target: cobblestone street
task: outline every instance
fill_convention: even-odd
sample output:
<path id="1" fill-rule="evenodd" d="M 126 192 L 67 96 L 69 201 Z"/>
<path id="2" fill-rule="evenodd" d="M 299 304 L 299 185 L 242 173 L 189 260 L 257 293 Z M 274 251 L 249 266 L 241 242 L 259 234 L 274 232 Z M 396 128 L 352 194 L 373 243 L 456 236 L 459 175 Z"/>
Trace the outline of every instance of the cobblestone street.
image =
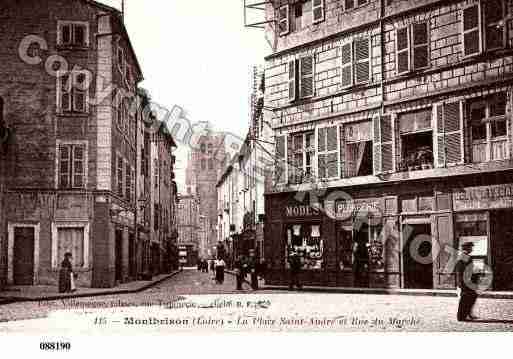
<path id="1" fill-rule="evenodd" d="M 228 301 L 239 301 L 243 303 L 269 303 L 266 306 L 251 308 L 238 312 L 230 308 L 210 308 L 209 314 L 221 318 L 236 315 L 243 318 L 258 318 L 259 322 L 247 323 L 249 330 L 306 330 L 372 331 L 511 331 L 513 327 L 513 301 L 498 299 L 479 299 L 475 309 L 480 320 L 474 323 L 460 323 L 455 320 L 457 298 L 397 295 L 341 294 L 318 294 L 294 292 L 272 291 L 252 292 L 246 283 L 242 292 L 235 291 L 235 277 L 227 273 L 225 282 L 222 286 L 214 283 L 211 274 L 201 273 L 195 270 L 186 270 L 178 275 L 144 292 L 128 295 L 115 295 L 47 302 L 35 302 L 19 303 L 0 306 L 0 320 L 7 323 L 0 324 L 0 331 L 8 332 L 36 328 L 46 328 L 63 329 L 69 322 L 65 318 L 67 311 L 80 312 L 77 321 L 88 318 L 88 324 L 94 319 L 96 304 L 100 308 L 106 303 L 117 303 L 122 307 L 110 311 L 108 315 L 138 317 L 150 316 L 156 318 L 169 315 L 170 309 L 176 318 L 187 314 L 206 315 L 207 307 L 203 306 L 188 312 L 178 307 L 169 308 L 169 303 Z M 152 329 L 145 326 L 133 326 L 122 330 L 136 330 L 144 332 Z M 338 325 L 329 321 L 337 317 Z M 270 325 L 271 318 L 276 318 L 277 322 Z M 159 303 L 168 303 L 164 309 Z M 245 329 L 238 326 L 230 329 Z M 76 310 L 85 306 L 89 309 Z"/>

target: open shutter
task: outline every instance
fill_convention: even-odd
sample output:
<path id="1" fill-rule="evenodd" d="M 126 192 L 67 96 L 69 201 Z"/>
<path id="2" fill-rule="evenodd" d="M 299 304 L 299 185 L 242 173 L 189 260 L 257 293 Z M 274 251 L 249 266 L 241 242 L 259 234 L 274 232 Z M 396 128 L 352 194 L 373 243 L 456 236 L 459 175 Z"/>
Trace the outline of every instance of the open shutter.
<path id="1" fill-rule="evenodd" d="M 393 134 L 392 115 L 373 116 L 373 125 L 374 169 L 374 173 L 377 174 L 393 171 Z"/>
<path id="2" fill-rule="evenodd" d="M 86 112 L 87 108 L 87 75 L 83 72 L 77 72 L 73 74 L 73 110 L 77 112 Z"/>
<path id="3" fill-rule="evenodd" d="M 85 146 L 81 145 L 76 145 L 78 146 L 73 146 L 73 188 L 84 188 L 85 166 Z"/>
<path id="4" fill-rule="evenodd" d="M 60 95 L 60 110 L 63 112 L 67 112 L 71 111 L 72 107 L 72 98 L 71 94 L 72 88 L 72 83 L 73 79 L 71 73 L 66 73 L 58 78 L 59 83 Z"/>
<path id="5" fill-rule="evenodd" d="M 429 59 L 429 37 L 428 24 L 426 21 L 425 23 L 412 24 L 413 50 L 413 68 L 416 70 L 422 69 L 428 67 L 430 62 Z"/>
<path id="6" fill-rule="evenodd" d="M 344 9 L 346 10 L 350 10 L 354 8 L 355 6 L 355 0 L 344 0 Z"/>
<path id="7" fill-rule="evenodd" d="M 324 21 L 325 17 L 324 2 L 324 0 L 313 0 L 312 2 L 313 22 L 314 24 L 317 23 Z"/>
<path id="8" fill-rule="evenodd" d="M 275 183 L 279 184 L 286 182 L 286 169 L 285 165 L 286 155 L 286 136 L 277 136 L 276 139 L 276 153 L 275 176 Z"/>
<path id="9" fill-rule="evenodd" d="M 435 262 L 434 279 L 434 285 L 436 289 L 447 289 L 455 287 L 455 278 L 454 274 L 455 262 L 450 263 L 451 259 L 454 261 L 454 256 L 445 250 L 447 248 L 455 248 L 453 233 L 453 219 L 451 214 L 442 214 L 438 215 L 434 215 L 432 222 L 432 232 L 434 235 L 434 241 L 438 248 L 438 257 L 434 258 Z"/>
<path id="10" fill-rule="evenodd" d="M 436 105 L 436 131 L 437 159 L 438 167 L 442 167 L 464 163 L 464 147 L 463 124 L 463 110 L 461 101 L 454 102 Z"/>
<path id="11" fill-rule="evenodd" d="M 70 146 L 64 145 L 59 145 L 59 179 L 58 188 L 69 188 L 71 184 L 70 178 L 71 168 L 71 156 L 70 152 L 71 150 Z"/>
<path id="12" fill-rule="evenodd" d="M 308 56 L 300 59 L 300 98 L 305 98 L 313 96 L 314 92 L 314 56 Z"/>
<path id="13" fill-rule="evenodd" d="M 289 101 L 293 101 L 296 100 L 296 95 L 297 97 L 296 90 L 297 89 L 296 82 L 296 60 L 290 60 L 288 64 L 288 72 L 289 78 L 288 76 L 289 94 Z"/>
<path id="14" fill-rule="evenodd" d="M 342 63 L 341 68 L 341 74 L 342 78 L 341 80 L 343 88 L 351 87 L 353 84 L 353 68 L 352 43 L 348 43 L 341 46 L 341 59 Z"/>
<path id="15" fill-rule="evenodd" d="M 290 22 L 289 18 L 290 12 L 289 5 L 284 5 L 279 8 L 278 13 L 278 17 L 279 35 L 282 36 L 288 34 L 290 31 Z"/>
<path id="16" fill-rule="evenodd" d="M 326 150 L 326 138 L 327 128 L 323 127 L 318 129 L 318 137 L 317 141 L 318 145 L 318 177 L 321 179 L 327 178 L 327 155 L 325 154 Z"/>
<path id="17" fill-rule="evenodd" d="M 345 158 L 346 154 L 345 131 L 345 128 L 342 124 L 342 126 L 340 126 L 339 137 L 339 159 L 340 177 L 343 178 L 345 177 L 345 172 L 346 162 Z"/>
<path id="18" fill-rule="evenodd" d="M 294 166 L 294 161 L 293 152 L 294 154 L 293 145 L 293 137 L 290 133 L 287 137 L 287 146 L 286 150 L 287 154 L 287 168 L 288 182 L 293 184 L 294 180 L 295 173 Z"/>
<path id="19" fill-rule="evenodd" d="M 364 84 L 370 81 L 370 38 L 356 39 L 354 43 L 355 67 L 355 84 Z"/>
<path id="20" fill-rule="evenodd" d="M 318 174 L 319 178 L 334 178 L 339 177 L 339 158 L 338 147 L 339 149 L 337 126 L 331 126 L 333 127 L 320 128 L 318 131 Z"/>
<path id="21" fill-rule="evenodd" d="M 72 42 L 72 25 L 70 24 L 66 24 L 61 27 L 61 44 L 64 45 L 70 45 Z"/>
<path id="22" fill-rule="evenodd" d="M 482 52 L 481 15 L 480 3 L 475 3 L 463 9 L 463 15 L 462 19 L 463 25 L 463 46 L 464 56 L 472 56 L 478 54 Z"/>
<path id="23" fill-rule="evenodd" d="M 410 34 L 409 27 L 404 27 L 396 30 L 396 51 L 397 73 L 399 75 L 404 74 L 410 71 Z"/>

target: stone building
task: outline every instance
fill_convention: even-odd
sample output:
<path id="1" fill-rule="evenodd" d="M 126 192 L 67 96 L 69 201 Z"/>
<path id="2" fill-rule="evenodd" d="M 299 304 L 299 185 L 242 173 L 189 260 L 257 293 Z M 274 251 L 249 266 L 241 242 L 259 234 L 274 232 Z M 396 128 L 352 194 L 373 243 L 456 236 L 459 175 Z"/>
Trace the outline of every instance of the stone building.
<path id="1" fill-rule="evenodd" d="M 5 181 L 0 219 L 0 278 L 9 285 L 56 284 L 59 267 L 65 252 L 72 252 L 79 286 L 109 287 L 138 277 L 144 266 L 142 257 L 144 242 L 135 225 L 137 165 L 141 144 L 141 115 L 135 106 L 137 85 L 142 79 L 142 73 L 119 11 L 94 1 L 78 0 L 61 1 L 57 0 L 22 1 L 7 0 L 2 2 L 0 17 L 1 45 L 0 89 L 5 123 L 11 128 L 11 134 L 3 150 L 2 176 Z"/>
<path id="2" fill-rule="evenodd" d="M 513 10 L 512 0 L 407 1 L 403 0 L 325 0 L 291 1 L 270 1 L 266 8 L 266 37 L 273 39 L 273 53 L 266 58 L 265 78 L 266 90 L 264 119 L 273 125 L 276 148 L 276 168 L 273 186 L 266 196 L 265 258 L 272 264 L 266 280 L 270 284 L 286 283 L 289 256 L 296 252 L 303 260 L 303 281 L 309 285 L 419 288 L 455 288 L 454 260 L 461 243 L 474 241 L 474 260 L 485 281 L 492 278 L 491 289 L 500 290 L 513 288 L 511 277 L 513 252 L 512 131 L 513 29 L 510 20 Z"/>
<path id="3" fill-rule="evenodd" d="M 191 194 L 187 194 L 185 195 L 179 195 L 179 199 L 177 207 L 177 217 L 178 239 L 177 243 L 179 251 L 179 259 L 181 265 L 190 266 L 195 265 L 198 257 L 198 253 L 200 246 L 199 240 L 200 235 L 199 210 L 199 201 L 197 197 Z"/>

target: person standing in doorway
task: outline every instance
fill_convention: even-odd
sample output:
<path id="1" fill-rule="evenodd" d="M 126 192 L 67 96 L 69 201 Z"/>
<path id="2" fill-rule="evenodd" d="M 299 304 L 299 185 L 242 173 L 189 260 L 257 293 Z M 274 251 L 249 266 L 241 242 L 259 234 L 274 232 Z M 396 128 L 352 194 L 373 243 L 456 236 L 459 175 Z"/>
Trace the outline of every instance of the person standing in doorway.
<path id="1" fill-rule="evenodd" d="M 459 257 L 455 268 L 456 276 L 457 291 L 459 299 L 457 315 L 457 321 L 470 321 L 478 318 L 472 315 L 472 311 L 478 296 L 476 289 L 474 270 L 471 254 L 473 249 L 473 242 L 466 242 L 462 244 L 462 253 Z"/>
<path id="2" fill-rule="evenodd" d="M 354 282 L 356 287 L 368 287 L 368 275 L 369 255 L 367 246 L 365 241 L 361 240 L 356 240 L 353 255 L 354 260 L 353 262 L 353 266 Z"/>
<path id="3" fill-rule="evenodd" d="M 293 290 L 295 285 L 298 289 L 302 289 L 302 286 L 300 280 L 300 275 L 302 267 L 301 259 L 298 253 L 294 252 L 289 256 L 290 273 L 289 290 Z"/>
<path id="4" fill-rule="evenodd" d="M 243 278 L 243 274 L 244 270 L 243 265 L 243 261 L 241 256 L 238 256 L 234 264 L 236 276 L 236 289 L 238 290 L 242 290 Z"/>
<path id="5" fill-rule="evenodd" d="M 64 259 L 61 264 L 61 268 L 59 272 L 59 293 L 68 293 L 72 292 L 76 290 L 74 283 L 74 276 L 72 264 L 72 253 L 68 252 L 64 254 Z"/>

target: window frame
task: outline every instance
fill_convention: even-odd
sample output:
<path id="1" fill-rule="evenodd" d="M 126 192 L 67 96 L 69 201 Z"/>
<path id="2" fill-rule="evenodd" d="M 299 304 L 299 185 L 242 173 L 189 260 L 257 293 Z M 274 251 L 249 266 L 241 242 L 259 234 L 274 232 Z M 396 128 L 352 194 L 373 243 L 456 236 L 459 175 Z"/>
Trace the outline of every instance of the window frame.
<path id="1" fill-rule="evenodd" d="M 55 189 L 60 190 L 65 190 L 86 189 L 88 185 L 88 141 L 68 141 L 56 140 L 55 175 Z M 81 147 L 83 151 L 82 163 L 83 162 L 82 182 L 82 186 L 75 186 L 75 176 L 77 176 L 74 169 L 75 163 L 74 152 L 76 147 Z M 68 186 L 61 186 L 61 148 L 66 147 L 68 148 L 68 168 L 67 172 L 68 182 Z"/>
<path id="2" fill-rule="evenodd" d="M 63 258 L 58 258 L 58 239 L 59 229 L 74 228 L 83 228 L 83 241 L 84 239 L 83 248 L 83 260 L 84 264 L 81 268 L 74 265 L 75 270 L 85 271 L 89 270 L 91 266 L 89 251 L 90 243 L 90 224 L 86 221 L 56 221 L 51 223 L 51 240 L 52 238 L 51 246 L 51 256 L 52 270 L 59 270 L 60 266 L 60 262 Z"/>
<path id="3" fill-rule="evenodd" d="M 312 0 L 312 24 L 317 24 L 322 22 L 325 21 L 325 15 L 326 17 L 325 10 L 325 0 L 316 0 Z M 320 8 L 322 12 L 322 17 L 316 20 L 315 17 L 315 10 Z M 318 5 L 315 5 L 316 1 L 320 2 L 319 3 Z"/>
<path id="4" fill-rule="evenodd" d="M 57 113 L 64 115 L 88 115 L 90 108 L 89 109 L 91 78 L 92 74 L 87 70 L 73 70 L 71 71 L 58 71 L 56 79 L 57 83 L 56 85 L 57 89 L 56 93 Z M 63 103 L 62 99 L 64 94 L 63 87 L 63 77 L 68 76 L 68 81 L 66 85 L 69 98 L 69 105 L 67 109 L 63 109 Z M 76 110 L 76 99 L 80 93 L 84 96 L 84 110 Z M 80 89 L 77 84 L 77 77 L 84 74 L 85 78 L 84 83 L 86 87 L 85 89 Z"/>
<path id="5" fill-rule="evenodd" d="M 399 76 L 426 69 L 431 68 L 431 58 L 430 60 L 431 49 L 430 45 L 431 41 L 430 26 L 429 21 L 420 21 L 400 27 L 395 30 L 395 38 L 396 74 Z M 423 47 L 427 47 L 427 65 L 420 67 L 415 66 L 415 49 Z M 426 25 L 426 43 L 415 45 L 415 25 Z M 401 71 L 399 69 L 399 55 L 407 51 L 408 57 L 408 66 L 407 70 Z M 406 30 L 407 38 L 407 47 L 403 49 L 399 49 L 399 31 Z"/>
<path id="6" fill-rule="evenodd" d="M 90 25 L 88 21 L 81 21 L 61 20 L 57 20 L 57 47 L 76 48 L 81 49 L 85 49 L 90 47 Z M 75 43 L 75 32 L 77 26 L 83 27 L 85 31 L 84 32 L 84 44 L 79 44 Z M 70 26 L 70 43 L 64 43 L 63 34 L 63 28 L 66 26 Z"/>
<path id="7" fill-rule="evenodd" d="M 279 36 L 284 36 L 290 33 L 290 4 L 285 4 L 287 5 L 283 5 L 278 8 L 278 32 Z M 282 31 L 281 29 L 282 23 L 286 23 L 286 28 Z M 286 15 L 282 19 L 282 12 Z"/>
<path id="8" fill-rule="evenodd" d="M 341 135 L 340 126 L 336 124 L 332 125 L 325 125 L 316 127 L 315 132 L 315 147 L 316 151 L 315 156 L 316 160 L 315 167 L 316 170 L 315 173 L 318 179 L 327 180 L 332 180 L 337 179 L 342 177 L 342 173 L 340 156 L 341 144 Z M 337 172 L 335 176 L 329 177 L 328 163 L 325 163 L 326 167 L 325 168 L 326 176 L 321 176 L 319 169 L 319 157 L 322 156 L 326 156 L 336 154 L 337 161 L 336 162 Z M 333 127 L 336 132 L 336 145 L 337 145 L 335 150 L 328 150 L 328 130 Z M 319 140 L 321 136 L 320 131 L 325 130 L 325 135 L 323 140 L 324 144 L 324 149 L 322 152 L 320 145 Z"/>
<path id="9" fill-rule="evenodd" d="M 374 149 L 373 126 L 372 119 L 360 119 L 360 120 L 349 122 L 344 124 L 343 127 L 344 138 L 342 139 L 344 147 L 344 169 L 343 167 L 344 174 L 343 178 L 353 178 L 369 176 L 374 174 L 374 155 L 375 157 Z M 371 166 L 371 174 L 360 176 L 359 175 L 351 176 L 348 175 L 348 145 L 355 144 L 358 143 L 370 143 L 370 149 L 372 157 Z M 348 141 L 346 135 L 347 137 L 347 127 L 351 125 L 361 124 L 367 122 L 369 123 L 370 131 L 368 140 Z"/>

